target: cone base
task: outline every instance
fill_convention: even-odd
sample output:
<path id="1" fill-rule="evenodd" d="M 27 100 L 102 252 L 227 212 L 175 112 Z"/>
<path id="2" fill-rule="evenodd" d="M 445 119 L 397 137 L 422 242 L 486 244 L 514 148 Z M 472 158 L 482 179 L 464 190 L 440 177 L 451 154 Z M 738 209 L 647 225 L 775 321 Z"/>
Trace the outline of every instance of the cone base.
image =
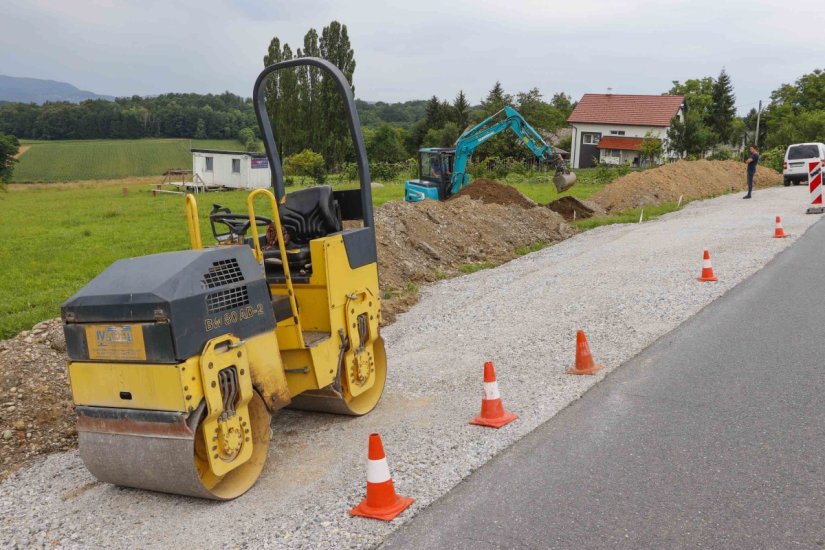
<path id="1" fill-rule="evenodd" d="M 788 235 L 783 233 L 783 234 L 776 235 L 776 234 L 772 237 L 775 238 L 784 238 L 788 237 Z"/>
<path id="2" fill-rule="evenodd" d="M 480 416 L 478 416 L 468 422 L 469 424 L 495 428 L 499 428 L 518 419 L 518 415 L 507 411 L 506 410 L 502 416 L 494 418 L 487 418 Z"/>
<path id="3" fill-rule="evenodd" d="M 413 498 L 397 495 L 394 503 L 380 508 L 368 506 L 365 498 L 361 503 L 350 510 L 350 515 L 357 516 L 386 521 L 391 521 L 407 508 L 414 502 Z"/>
<path id="4" fill-rule="evenodd" d="M 575 366 L 565 371 L 566 374 L 579 375 L 595 375 L 599 371 L 605 368 L 601 365 L 594 364 L 593 366 L 588 368 L 580 369 Z"/>
<path id="5" fill-rule="evenodd" d="M 703 282 L 716 282 L 718 281 L 718 277 L 714 276 L 710 277 L 700 277 L 699 276 L 698 281 Z"/>

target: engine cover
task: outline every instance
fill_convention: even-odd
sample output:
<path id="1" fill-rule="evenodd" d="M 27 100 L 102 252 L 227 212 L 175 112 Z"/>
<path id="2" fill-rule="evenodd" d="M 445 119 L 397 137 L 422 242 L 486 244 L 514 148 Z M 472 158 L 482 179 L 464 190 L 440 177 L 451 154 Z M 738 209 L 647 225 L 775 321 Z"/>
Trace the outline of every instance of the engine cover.
<path id="1" fill-rule="evenodd" d="M 65 302 L 61 309 L 69 358 L 74 361 L 128 361 L 176 363 L 200 353 L 208 340 L 229 333 L 242 339 L 273 330 L 276 323 L 263 270 L 247 246 L 223 246 L 215 248 L 164 253 L 117 261 Z"/>

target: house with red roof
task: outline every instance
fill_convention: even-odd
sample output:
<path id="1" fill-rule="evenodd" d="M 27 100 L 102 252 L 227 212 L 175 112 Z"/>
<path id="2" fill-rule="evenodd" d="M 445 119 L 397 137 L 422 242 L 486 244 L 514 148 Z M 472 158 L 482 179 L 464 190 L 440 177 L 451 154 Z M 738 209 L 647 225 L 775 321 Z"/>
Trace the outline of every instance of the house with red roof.
<path id="1" fill-rule="evenodd" d="M 609 94 L 584 94 L 567 120 L 573 130 L 571 150 L 571 164 L 573 168 L 588 168 L 600 163 L 616 164 L 627 163 L 637 167 L 641 162 L 641 147 L 645 137 L 663 140 L 667 152 L 667 133 L 674 117 L 684 118 L 684 97 L 673 95 L 629 95 Z"/>

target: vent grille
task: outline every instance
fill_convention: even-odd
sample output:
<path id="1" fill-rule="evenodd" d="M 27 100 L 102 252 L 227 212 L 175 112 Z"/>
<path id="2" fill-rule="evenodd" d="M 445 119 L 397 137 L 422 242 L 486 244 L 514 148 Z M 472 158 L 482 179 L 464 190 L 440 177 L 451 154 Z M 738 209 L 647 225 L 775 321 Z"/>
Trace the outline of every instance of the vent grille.
<path id="1" fill-rule="evenodd" d="M 235 258 L 231 258 L 225 260 L 215 261 L 203 278 L 203 284 L 208 288 L 214 288 L 224 286 L 233 283 L 245 281 L 239 265 Z"/>
<path id="2" fill-rule="evenodd" d="M 239 287 L 223 290 L 209 294 L 206 298 L 208 314 L 217 313 L 249 304 L 249 299 L 246 286 Z"/>

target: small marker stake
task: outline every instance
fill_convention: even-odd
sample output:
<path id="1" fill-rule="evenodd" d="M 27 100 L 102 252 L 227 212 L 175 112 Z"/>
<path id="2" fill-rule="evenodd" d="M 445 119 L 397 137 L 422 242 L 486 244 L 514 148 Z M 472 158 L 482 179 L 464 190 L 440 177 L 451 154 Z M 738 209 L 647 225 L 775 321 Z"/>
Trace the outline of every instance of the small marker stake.
<path id="1" fill-rule="evenodd" d="M 677 205 L 677 209 L 679 209 L 681 206 L 683 198 L 683 195 L 680 195 Z"/>
<path id="2" fill-rule="evenodd" d="M 640 215 L 639 222 L 637 223 L 642 223 L 643 221 L 644 211 L 642 208 Z"/>

